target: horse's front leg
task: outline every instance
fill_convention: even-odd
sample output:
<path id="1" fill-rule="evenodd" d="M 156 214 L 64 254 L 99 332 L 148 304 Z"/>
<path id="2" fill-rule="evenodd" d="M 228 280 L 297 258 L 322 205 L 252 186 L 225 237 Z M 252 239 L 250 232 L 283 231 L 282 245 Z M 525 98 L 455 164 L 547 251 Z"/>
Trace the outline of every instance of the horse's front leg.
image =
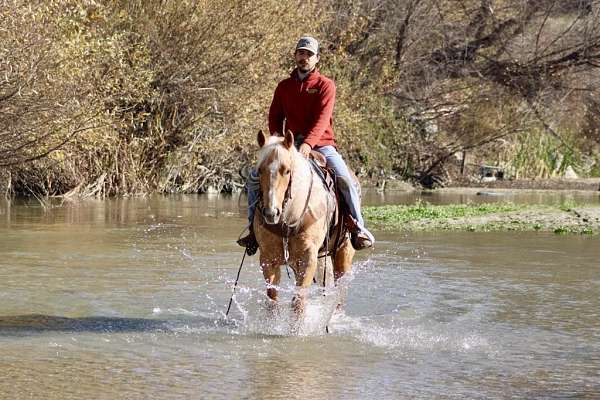
<path id="1" fill-rule="evenodd" d="M 294 265 L 294 269 L 296 277 L 296 293 L 292 301 L 292 307 L 295 313 L 297 320 L 300 320 L 304 312 L 306 299 L 309 289 L 313 282 L 317 267 L 317 250 L 315 246 L 300 253 Z"/>
<path id="2" fill-rule="evenodd" d="M 281 271 L 279 263 L 274 260 L 270 258 L 264 257 L 261 254 L 260 261 L 261 267 L 263 275 L 267 285 L 267 296 L 271 301 L 270 303 L 272 307 L 276 304 L 278 295 L 276 287 L 279 285 L 281 276 Z"/>

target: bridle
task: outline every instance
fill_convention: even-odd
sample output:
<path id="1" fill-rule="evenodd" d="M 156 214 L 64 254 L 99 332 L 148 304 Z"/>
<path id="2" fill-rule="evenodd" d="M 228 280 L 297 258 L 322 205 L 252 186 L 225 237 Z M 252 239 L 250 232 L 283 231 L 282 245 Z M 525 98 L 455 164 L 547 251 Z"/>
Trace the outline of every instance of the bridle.
<path id="1" fill-rule="evenodd" d="M 310 171 L 311 174 L 309 186 L 303 210 L 298 219 L 290 224 L 285 219 L 285 213 L 286 207 L 292 198 L 291 190 L 293 179 L 293 174 L 290 170 L 290 177 L 283 200 L 281 210 L 281 220 L 276 224 L 269 224 L 263 223 L 264 227 L 275 234 L 279 234 L 286 239 L 297 234 L 299 231 L 303 220 L 307 212 L 311 196 L 314 178 L 314 172 L 311 166 Z M 257 206 L 257 209 L 264 222 L 264 216 L 263 212 L 264 208 L 262 200 L 263 198 L 262 189 L 259 193 L 259 198 Z"/>

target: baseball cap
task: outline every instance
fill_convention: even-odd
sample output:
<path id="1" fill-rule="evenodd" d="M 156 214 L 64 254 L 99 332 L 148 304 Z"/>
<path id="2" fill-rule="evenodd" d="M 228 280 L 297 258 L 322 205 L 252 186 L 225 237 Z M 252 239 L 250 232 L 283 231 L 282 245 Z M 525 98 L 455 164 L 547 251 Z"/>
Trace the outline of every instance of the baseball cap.
<path id="1" fill-rule="evenodd" d="M 296 50 L 304 49 L 310 51 L 314 54 L 318 54 L 319 46 L 319 45 L 318 41 L 314 38 L 310 36 L 304 36 L 299 39 L 299 40 L 296 46 Z"/>

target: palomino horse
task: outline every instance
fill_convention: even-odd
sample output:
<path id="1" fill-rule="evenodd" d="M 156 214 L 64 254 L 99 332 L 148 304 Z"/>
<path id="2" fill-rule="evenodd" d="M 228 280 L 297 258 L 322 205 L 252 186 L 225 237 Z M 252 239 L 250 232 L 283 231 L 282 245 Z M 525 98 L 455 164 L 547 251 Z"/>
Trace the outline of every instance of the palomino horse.
<path id="1" fill-rule="evenodd" d="M 281 266 L 289 265 L 295 274 L 297 291 L 292 301 L 292 306 L 298 318 L 302 315 L 308 290 L 313 281 L 317 269 L 319 250 L 329 237 L 335 237 L 335 233 L 331 232 L 330 227 L 337 206 L 335 196 L 330 193 L 315 172 L 309 161 L 295 149 L 293 134 L 289 131 L 283 136 L 267 136 L 260 130 L 257 137 L 260 148 L 257 159 L 257 169 L 260 181 L 260 197 L 253 223 L 253 227 L 259 246 L 261 268 L 267 284 L 267 295 L 274 303 L 277 299 L 277 288 L 281 275 Z M 336 281 L 351 270 L 351 263 L 355 252 L 347 236 L 341 237 L 337 236 L 342 240 L 327 240 L 328 247 L 337 246 L 332 252 L 334 277 Z M 342 229 L 340 222 L 336 229 Z"/>

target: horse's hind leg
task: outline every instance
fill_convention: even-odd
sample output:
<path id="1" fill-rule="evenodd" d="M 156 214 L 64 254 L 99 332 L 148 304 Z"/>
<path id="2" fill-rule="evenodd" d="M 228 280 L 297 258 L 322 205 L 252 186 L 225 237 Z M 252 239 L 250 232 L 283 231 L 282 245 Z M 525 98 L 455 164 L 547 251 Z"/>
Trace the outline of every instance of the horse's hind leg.
<path id="1" fill-rule="evenodd" d="M 339 301 L 337 307 L 338 311 L 342 308 L 346 295 L 346 289 L 345 285 L 341 286 L 341 287 L 337 285 L 338 281 L 345 275 L 351 272 L 352 261 L 355 251 L 351 244 L 349 239 L 346 239 L 338 249 L 336 252 L 334 259 L 334 280 L 339 289 Z"/>
<path id="2" fill-rule="evenodd" d="M 351 272 L 352 262 L 355 252 L 354 248 L 352 247 L 349 239 L 346 239 L 337 250 L 333 261 L 334 267 L 334 281 L 336 282 L 347 273 Z"/>

